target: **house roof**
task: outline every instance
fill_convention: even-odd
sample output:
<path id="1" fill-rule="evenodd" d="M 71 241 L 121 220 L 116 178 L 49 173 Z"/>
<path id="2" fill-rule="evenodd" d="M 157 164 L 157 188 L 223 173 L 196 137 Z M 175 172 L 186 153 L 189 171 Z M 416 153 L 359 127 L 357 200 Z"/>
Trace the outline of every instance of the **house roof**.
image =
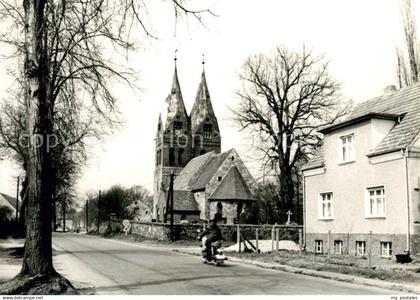
<path id="1" fill-rule="evenodd" d="M 307 164 L 305 164 L 302 168 L 303 171 L 317 168 L 325 166 L 324 165 L 324 145 L 321 145 L 316 151 L 313 157 L 309 160 Z"/>
<path id="2" fill-rule="evenodd" d="M 227 174 L 222 180 L 214 192 L 210 197 L 209 200 L 245 200 L 243 201 L 255 200 L 250 191 L 242 176 L 236 166 L 230 168 Z"/>
<path id="3" fill-rule="evenodd" d="M 342 128 L 366 121 L 372 119 L 377 119 L 392 120 L 397 122 L 402 116 L 401 115 L 385 113 L 377 113 L 371 112 L 373 113 L 368 113 L 364 115 L 358 116 L 354 118 L 346 119 L 345 121 L 333 124 L 325 127 L 320 130 L 320 132 L 325 134 Z"/>
<path id="4" fill-rule="evenodd" d="M 346 120 L 337 124 L 324 128 L 321 132 L 326 133 L 372 118 L 378 118 L 395 120 L 396 124 L 388 133 L 384 138 L 367 156 L 374 156 L 396 151 L 407 148 L 413 142 L 420 132 L 420 82 L 411 86 L 404 87 L 399 90 L 392 93 L 387 93 L 373 99 L 361 103 L 356 106 Z M 324 160 L 322 147 L 314 156 L 308 164 L 304 166 L 304 170 L 310 169 L 319 166 L 323 166 Z"/>
<path id="5" fill-rule="evenodd" d="M 16 198 L 15 198 L 3 193 L 0 193 L 0 197 L 1 197 L 7 201 L 15 210 L 16 207 Z M 18 205 L 20 209 L 21 203 L 21 201 L 20 200 Z"/>

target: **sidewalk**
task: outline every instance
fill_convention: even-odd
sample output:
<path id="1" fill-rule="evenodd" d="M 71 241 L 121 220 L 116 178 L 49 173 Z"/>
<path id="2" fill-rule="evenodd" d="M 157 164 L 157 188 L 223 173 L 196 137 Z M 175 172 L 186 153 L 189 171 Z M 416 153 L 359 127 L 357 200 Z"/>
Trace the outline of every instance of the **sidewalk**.
<path id="1" fill-rule="evenodd" d="M 234 257 L 230 257 L 227 253 L 228 260 L 239 264 L 250 265 L 268 269 L 272 269 L 291 273 L 300 274 L 334 280 L 344 282 L 357 284 L 393 290 L 417 294 L 420 294 L 420 287 L 416 285 L 405 284 L 361 277 L 355 277 L 357 276 L 332 272 L 320 271 L 310 269 L 294 267 L 280 264 L 278 263 L 271 263 L 252 260 Z M 198 246 L 193 248 L 176 248 L 172 250 L 175 252 L 197 256 L 201 256 L 201 250 Z"/>
<path id="2" fill-rule="evenodd" d="M 8 240 L 0 240 L 0 281 L 7 280 L 13 277 L 18 274 L 21 269 L 21 265 L 22 259 L 19 255 L 10 255 L 10 253 L 16 252 L 16 250 L 23 247 L 23 240 L 14 240 L 10 239 Z"/>
<path id="3" fill-rule="evenodd" d="M 98 275 L 88 269 L 84 266 L 81 266 L 79 262 L 72 256 L 53 244 L 53 255 L 54 265 L 57 271 L 65 277 L 70 280 L 76 289 L 82 290 L 84 294 L 88 295 L 95 294 L 92 282 L 92 278 L 98 277 Z M 8 280 L 14 277 L 20 272 L 22 265 L 22 259 L 21 255 L 10 255 L 11 252 L 16 251 L 16 249 L 22 249 L 24 245 L 23 239 L 17 240 L 0 240 L 0 282 Z M 103 282 L 102 278 L 97 282 Z"/>

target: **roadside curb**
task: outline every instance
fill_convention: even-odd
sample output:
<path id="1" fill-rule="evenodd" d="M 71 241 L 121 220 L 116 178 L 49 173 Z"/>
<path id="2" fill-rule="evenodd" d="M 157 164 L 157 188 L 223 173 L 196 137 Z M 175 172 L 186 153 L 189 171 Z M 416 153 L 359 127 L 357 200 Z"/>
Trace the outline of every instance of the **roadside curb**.
<path id="1" fill-rule="evenodd" d="M 272 263 L 268 263 L 232 257 L 229 257 L 229 261 L 245 265 L 250 265 L 262 268 L 282 271 L 290 273 L 299 274 L 315 277 L 350 283 L 392 290 L 411 293 L 420 294 L 420 288 L 416 286 L 404 284 L 388 282 L 379 280 L 360 277 L 356 277 L 352 275 L 343 274 L 331 272 L 312 270 L 310 269 L 294 267 Z M 173 249 L 172 251 L 179 253 L 197 256 L 201 254 L 183 249 Z"/>

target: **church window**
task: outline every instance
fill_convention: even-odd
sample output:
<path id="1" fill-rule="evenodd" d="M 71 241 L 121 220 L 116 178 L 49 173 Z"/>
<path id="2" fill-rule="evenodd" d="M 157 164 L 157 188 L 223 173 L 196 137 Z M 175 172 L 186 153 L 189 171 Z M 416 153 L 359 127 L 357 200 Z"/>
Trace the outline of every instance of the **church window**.
<path id="1" fill-rule="evenodd" d="M 182 122 L 180 121 L 174 121 L 173 124 L 174 130 L 182 130 Z"/>
<path id="2" fill-rule="evenodd" d="M 221 202 L 218 202 L 216 207 L 217 209 L 216 208 L 216 213 L 220 214 L 221 217 L 223 214 L 223 206 Z"/>
<path id="3" fill-rule="evenodd" d="M 222 180 L 222 176 L 218 176 L 218 181 L 220 182 Z"/>
<path id="4" fill-rule="evenodd" d="M 159 123 L 158 126 L 158 130 L 160 133 L 161 129 L 161 123 Z"/>
<path id="5" fill-rule="evenodd" d="M 178 164 L 181 165 L 183 164 L 183 162 L 184 148 L 183 150 L 182 148 L 178 150 Z"/>
<path id="6" fill-rule="evenodd" d="M 157 153 L 156 161 L 156 165 L 160 165 L 161 161 L 161 150 L 158 150 Z"/>
<path id="7" fill-rule="evenodd" d="M 170 165 L 173 165 L 175 162 L 175 152 L 174 148 L 170 148 L 169 151 L 169 161 Z"/>
<path id="8" fill-rule="evenodd" d="M 212 124 L 204 124 L 204 138 L 209 139 L 213 138 L 212 137 Z"/>

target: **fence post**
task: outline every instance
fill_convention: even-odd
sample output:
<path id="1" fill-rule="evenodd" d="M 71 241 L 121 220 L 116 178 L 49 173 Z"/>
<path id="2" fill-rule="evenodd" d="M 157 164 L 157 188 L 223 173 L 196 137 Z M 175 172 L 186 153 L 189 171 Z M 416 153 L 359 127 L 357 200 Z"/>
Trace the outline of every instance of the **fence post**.
<path id="1" fill-rule="evenodd" d="M 271 231 L 272 247 L 272 252 L 274 251 L 274 247 L 275 233 L 275 226 L 274 224 Z"/>
<path id="2" fill-rule="evenodd" d="M 372 248 L 371 246 L 372 242 L 371 244 L 372 238 L 372 231 L 369 231 L 368 240 L 368 246 L 367 244 L 368 250 L 368 265 L 370 269 L 372 266 Z"/>
<path id="3" fill-rule="evenodd" d="M 276 229 L 276 233 L 275 231 L 276 237 L 276 250 L 278 253 L 279 249 L 279 230 L 281 229 L 277 228 Z"/>
<path id="4" fill-rule="evenodd" d="M 302 248 L 303 234 L 302 229 L 299 229 L 299 256 L 301 256 L 302 252 Z"/>
<path id="5" fill-rule="evenodd" d="M 238 253 L 241 253 L 241 241 L 240 232 L 240 228 L 238 224 L 237 227 L 237 239 L 238 249 Z"/>
<path id="6" fill-rule="evenodd" d="M 327 243 L 327 258 L 329 261 L 331 254 L 331 230 L 328 230 Z"/>
<path id="7" fill-rule="evenodd" d="M 347 233 L 346 240 L 347 238 L 347 255 L 350 254 L 350 233 Z"/>
<path id="8" fill-rule="evenodd" d="M 258 255 L 259 251 L 259 230 L 257 226 L 256 228 L 256 252 Z"/>

